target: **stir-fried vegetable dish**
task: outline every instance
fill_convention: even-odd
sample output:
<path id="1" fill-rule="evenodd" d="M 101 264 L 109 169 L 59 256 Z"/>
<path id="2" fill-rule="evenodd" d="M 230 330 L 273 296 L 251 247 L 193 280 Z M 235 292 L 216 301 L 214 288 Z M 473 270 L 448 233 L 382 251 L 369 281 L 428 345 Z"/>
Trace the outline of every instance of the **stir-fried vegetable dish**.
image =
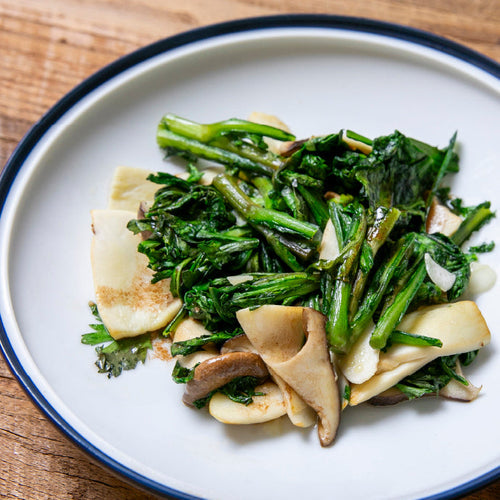
<path id="1" fill-rule="evenodd" d="M 471 247 L 467 240 L 495 215 L 488 201 L 472 207 L 451 194 L 446 181 L 460 170 L 454 135 L 442 150 L 398 132 L 371 140 L 349 130 L 297 140 L 277 118 L 255 112 L 248 120 L 233 119 L 205 125 L 169 114 L 163 117 L 157 129 L 157 143 L 168 159 L 186 167 L 180 175 L 122 167 L 115 173 L 108 209 L 92 211 L 92 260 L 96 297 L 91 306 L 96 319 L 92 333 L 83 335 L 82 342 L 96 346 L 98 371 L 113 377 L 144 362 L 158 341 L 168 342 L 173 381 L 185 385 L 184 404 L 200 409 L 207 407 L 210 414 L 222 422 L 236 424 L 264 422 L 287 415 L 299 428 L 317 425 L 321 445 L 333 442 L 343 408 L 366 402 L 382 406 L 431 394 L 471 402 L 480 390 L 467 380 L 461 368 L 472 363 L 479 349 L 488 344 L 491 334 L 470 292 L 479 253 L 493 251 L 493 241 Z M 495 281 L 491 271 L 486 270 L 487 281 L 484 290 Z"/>

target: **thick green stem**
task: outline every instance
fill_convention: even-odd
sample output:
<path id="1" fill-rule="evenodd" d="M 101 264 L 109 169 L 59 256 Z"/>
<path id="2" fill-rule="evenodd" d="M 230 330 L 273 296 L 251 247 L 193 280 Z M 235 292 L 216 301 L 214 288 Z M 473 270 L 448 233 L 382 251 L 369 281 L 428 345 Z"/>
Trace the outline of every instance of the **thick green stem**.
<path id="1" fill-rule="evenodd" d="M 262 196 L 264 200 L 265 208 L 272 209 L 274 205 L 273 201 L 270 194 L 274 191 L 274 187 L 270 178 L 262 176 L 256 176 L 251 178 L 252 183 L 258 190 Z"/>
<path id="2" fill-rule="evenodd" d="M 264 136 L 283 141 L 291 141 L 295 139 L 295 136 L 283 130 L 270 126 L 234 118 L 210 124 L 201 124 L 169 113 L 163 117 L 162 122 L 168 129 L 175 133 L 203 142 L 208 142 L 214 138 L 224 133 L 233 132 L 240 132 Z"/>
<path id="3" fill-rule="evenodd" d="M 267 166 L 275 171 L 282 167 L 283 163 L 280 157 L 269 151 L 265 151 L 256 146 L 252 143 L 241 141 L 234 141 L 225 136 L 217 138 L 209 144 L 213 146 L 238 155 L 256 163 Z"/>
<path id="4" fill-rule="evenodd" d="M 367 236 L 366 241 L 371 258 L 369 263 L 365 263 L 361 262 L 355 282 L 353 287 L 350 305 L 350 317 L 353 318 L 358 309 L 362 296 L 364 292 L 369 273 L 373 266 L 373 261 L 378 251 L 388 238 L 401 213 L 398 209 L 393 207 L 388 210 L 381 207 L 376 211 L 376 218 L 374 223 L 367 232 Z"/>
<path id="5" fill-rule="evenodd" d="M 267 242 L 272 248 L 280 260 L 288 266 L 291 270 L 296 271 L 300 271 L 303 269 L 303 265 L 299 262 L 294 254 L 290 250 L 273 231 L 269 228 L 265 226 L 261 225 L 254 225 L 255 229 L 256 229 L 263 235 Z"/>
<path id="6" fill-rule="evenodd" d="M 329 218 L 329 212 L 326 204 L 321 198 L 318 194 L 314 194 L 308 189 L 304 185 L 298 184 L 297 188 L 299 192 L 302 196 L 307 204 L 312 215 L 317 224 L 323 229 L 324 229 L 326 225 Z"/>
<path id="7" fill-rule="evenodd" d="M 345 354 L 349 343 L 350 332 L 349 317 L 349 307 L 351 296 L 352 284 L 352 280 L 357 268 L 360 253 L 366 233 L 367 224 L 365 215 L 362 209 L 360 215 L 353 225 L 351 232 L 352 240 L 349 244 L 345 259 L 338 268 L 333 287 L 333 294 L 330 303 L 330 308 L 326 325 L 326 333 L 329 344 L 333 351 L 339 354 Z"/>
<path id="8" fill-rule="evenodd" d="M 495 215 L 490 209 L 490 202 L 485 202 L 474 208 L 467 216 L 456 231 L 451 238 L 459 247 L 470 237 L 473 232 L 478 230 Z"/>
<path id="9" fill-rule="evenodd" d="M 413 250 L 414 237 L 408 239 L 398 247 L 389 260 L 376 274 L 373 280 L 373 284 L 368 290 L 362 303 L 359 307 L 352 323 L 352 331 L 350 341 L 350 346 L 356 341 L 369 323 L 382 300 L 389 285 L 394 275 L 402 261 L 410 256 Z"/>
<path id="10" fill-rule="evenodd" d="M 329 345 L 336 354 L 345 354 L 349 340 L 350 328 L 348 318 L 348 312 L 350 297 L 352 286 L 349 282 L 340 281 L 336 281 L 334 285 L 333 294 L 331 298 L 331 307 L 328 314 L 328 318 L 326 326 L 326 332 Z"/>
<path id="11" fill-rule="evenodd" d="M 194 139 L 187 138 L 177 134 L 165 128 L 160 124 L 157 131 L 157 143 L 162 148 L 171 148 L 175 151 L 190 153 L 196 157 L 216 162 L 225 165 L 234 166 L 242 170 L 268 176 L 272 176 L 275 171 L 272 167 L 242 157 L 235 153 L 219 148 L 205 144 Z"/>
<path id="12" fill-rule="evenodd" d="M 235 179 L 225 174 L 220 174 L 213 181 L 214 186 L 226 199 L 240 215 L 250 222 L 256 224 L 265 225 L 280 232 L 298 235 L 308 240 L 313 240 L 319 230 L 317 226 L 304 221 L 300 221 L 286 214 L 274 210 L 261 207 L 253 203 L 250 199 L 238 186 Z"/>
<path id="13" fill-rule="evenodd" d="M 245 283 L 244 291 L 237 290 L 233 293 L 231 303 L 233 308 L 240 308 L 251 307 L 266 303 L 278 303 L 289 298 L 305 296 L 317 290 L 320 285 L 320 280 L 319 275 L 298 272 L 296 273 L 286 273 L 278 274 L 260 279 Z"/>
<path id="14" fill-rule="evenodd" d="M 422 258 L 415 271 L 410 279 L 394 300 L 386 309 L 379 319 L 372 334 L 370 341 L 370 345 L 375 349 L 380 349 L 384 348 L 390 335 L 399 323 L 405 313 L 427 274 L 424 260 Z"/>

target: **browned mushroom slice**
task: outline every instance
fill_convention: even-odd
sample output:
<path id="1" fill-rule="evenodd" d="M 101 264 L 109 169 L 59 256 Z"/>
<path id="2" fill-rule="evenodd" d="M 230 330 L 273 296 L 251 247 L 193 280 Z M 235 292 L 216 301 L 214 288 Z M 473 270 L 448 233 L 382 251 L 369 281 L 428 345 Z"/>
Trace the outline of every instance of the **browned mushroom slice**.
<path id="1" fill-rule="evenodd" d="M 285 157 L 289 157 L 293 154 L 299 150 L 300 150 L 307 140 L 308 139 L 303 139 L 301 140 L 291 141 L 283 143 L 279 150 L 279 154 Z"/>
<path id="2" fill-rule="evenodd" d="M 458 228 L 462 222 L 461 218 L 453 213 L 445 206 L 441 204 L 434 198 L 430 206 L 426 222 L 426 231 L 431 234 L 434 233 L 439 232 L 447 236 L 451 236 Z"/>
<path id="3" fill-rule="evenodd" d="M 340 419 L 340 402 L 338 390 L 326 342 L 325 329 L 325 318 L 321 313 L 309 308 L 269 305 L 265 305 L 254 310 L 244 309 L 237 312 L 237 318 L 253 345 L 270 368 L 297 392 L 302 399 L 317 412 L 319 418 L 318 433 L 321 445 L 326 446 L 334 440 Z"/>
<path id="4" fill-rule="evenodd" d="M 312 408 L 304 402 L 302 398 L 277 374 L 272 369 L 268 367 L 271 377 L 282 392 L 282 400 L 279 404 L 284 404 L 288 416 L 293 424 L 302 428 L 314 425 L 316 421 L 316 414 Z M 255 348 L 245 334 L 240 334 L 226 341 L 221 348 L 221 353 L 230 352 L 257 352 Z M 268 405 L 269 412 L 274 412 L 271 408 L 271 404 Z M 270 398 L 269 401 L 276 402 L 276 398 Z"/>
<path id="5" fill-rule="evenodd" d="M 182 305 L 180 299 L 174 298 L 170 292 L 170 280 L 163 280 L 152 284 L 153 271 L 148 268 L 148 258 L 136 250 L 141 240 L 140 235 L 135 235 L 127 229 L 127 223 L 137 215 L 125 210 L 93 210 L 91 213 L 93 234 L 91 249 L 91 259 L 97 305 L 103 322 L 113 338 L 118 339 L 135 336 L 150 331 L 154 331 L 164 327 L 177 313 Z"/>
<path id="6" fill-rule="evenodd" d="M 408 401 L 408 397 L 401 391 L 395 387 L 392 387 L 372 398 L 367 402 L 374 406 L 388 406 L 397 404 L 404 401 Z"/>
<path id="7" fill-rule="evenodd" d="M 183 401 L 187 406 L 194 406 L 194 402 L 205 397 L 211 392 L 225 385 L 237 377 L 251 376 L 257 378 L 261 383 L 268 377 L 269 373 L 265 364 L 260 357 L 260 356 L 254 353 L 238 352 L 232 352 L 213 357 L 200 363 L 194 370 L 194 376 L 186 385 Z"/>
<path id="8" fill-rule="evenodd" d="M 472 401 L 478 397 L 481 387 L 477 387 L 467 380 L 468 384 L 465 385 L 453 378 L 439 393 L 439 396 L 448 399 L 458 401 L 468 402 Z M 464 377 L 461 365 L 458 360 L 454 371 L 459 375 Z"/>
<path id="9" fill-rule="evenodd" d="M 402 331 L 418 335 L 439 338 L 443 343 L 442 347 L 420 347 L 401 344 L 394 344 L 385 352 L 380 353 L 377 371 L 373 377 L 360 384 L 352 384 L 349 405 L 354 406 L 369 400 L 395 385 L 402 379 L 418 370 L 438 357 L 452 355 L 471 351 L 482 348 L 490 342 L 490 332 L 484 319 L 475 303 L 470 301 L 461 301 L 454 303 L 426 307 L 406 315 L 398 327 Z"/>
<path id="10" fill-rule="evenodd" d="M 482 387 L 476 387 L 469 380 L 466 385 L 454 379 L 453 379 L 437 393 L 430 393 L 425 396 L 435 396 L 456 401 L 469 402 L 477 398 Z M 397 404 L 408 400 L 408 397 L 396 387 L 393 387 L 370 399 L 368 403 L 375 406 L 384 406 Z M 456 363 L 455 372 L 459 375 L 463 377 L 463 373 L 459 362 Z"/>
<path id="11" fill-rule="evenodd" d="M 222 354 L 230 352 L 252 352 L 256 353 L 256 351 L 246 335 L 242 333 L 225 341 L 220 350 Z"/>

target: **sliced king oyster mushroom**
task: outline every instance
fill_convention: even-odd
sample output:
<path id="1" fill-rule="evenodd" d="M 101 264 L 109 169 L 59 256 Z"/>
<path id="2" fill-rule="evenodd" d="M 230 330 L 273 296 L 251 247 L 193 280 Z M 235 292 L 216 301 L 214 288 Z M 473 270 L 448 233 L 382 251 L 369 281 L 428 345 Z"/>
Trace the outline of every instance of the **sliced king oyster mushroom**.
<path id="1" fill-rule="evenodd" d="M 159 185 L 147 180 L 148 175 L 153 174 L 153 172 L 138 168 L 123 166 L 118 166 L 115 170 L 111 185 L 110 195 L 108 202 L 108 209 L 115 210 L 127 210 L 137 212 L 140 202 L 147 202 L 151 203 L 154 199 L 155 192 L 159 189 Z"/>
<path id="2" fill-rule="evenodd" d="M 262 358 L 271 369 L 297 392 L 302 399 L 317 412 L 319 417 L 318 432 L 320 443 L 324 446 L 331 444 L 335 437 L 340 418 L 340 400 L 336 381 L 327 346 L 324 327 L 326 318 L 320 313 L 310 308 L 270 305 L 265 305 L 253 310 L 247 308 L 237 312 L 237 319 L 253 345 Z"/>
<path id="3" fill-rule="evenodd" d="M 374 397 L 392 387 L 405 377 L 413 373 L 438 357 L 473 351 L 482 347 L 490 342 L 490 333 L 486 323 L 475 303 L 471 301 L 462 301 L 454 303 L 426 307 L 409 314 L 404 317 L 397 329 L 408 333 L 437 338 L 443 342 L 442 347 L 419 347 L 399 344 L 394 344 L 385 352 L 381 352 L 376 374 L 368 380 L 360 384 L 351 384 L 350 405 L 355 406 Z"/>
<path id="4" fill-rule="evenodd" d="M 457 215 L 452 212 L 445 206 L 440 203 L 434 198 L 430 206 L 426 221 L 426 229 L 427 233 L 432 234 L 438 232 L 450 237 L 458 228 L 462 222 L 462 219 Z"/>
<path id="5" fill-rule="evenodd" d="M 210 332 L 204 327 L 202 323 L 192 318 L 188 317 L 180 322 L 175 331 L 173 339 L 173 342 L 179 342 L 189 340 L 210 334 Z M 177 355 L 175 358 L 183 368 L 192 368 L 198 364 L 219 355 L 219 353 L 213 343 L 206 345 L 200 350 L 188 355 Z"/>
<path id="6" fill-rule="evenodd" d="M 249 114 L 248 121 L 252 122 L 270 126 L 283 130 L 287 132 L 291 132 L 288 126 L 275 116 L 256 111 Z M 270 151 L 276 154 L 281 154 L 282 149 L 286 148 L 289 143 L 281 141 L 267 137 L 265 137 L 264 140 L 267 144 Z"/>
<path id="7" fill-rule="evenodd" d="M 97 307 L 103 322 L 114 339 L 134 336 L 163 328 L 177 313 L 181 306 L 181 300 L 173 297 L 169 288 L 169 280 L 164 280 L 151 284 L 153 273 L 148 267 L 148 258 L 136 250 L 141 239 L 140 235 L 135 235 L 127 229 L 127 222 L 135 217 L 135 213 L 123 210 L 93 210 L 91 211 L 93 235 L 91 247 L 91 259 Z"/>
<path id="8" fill-rule="evenodd" d="M 193 377 L 186 385 L 183 401 L 187 406 L 194 406 L 194 402 L 205 397 L 211 392 L 225 385 L 238 377 L 251 376 L 257 378 L 262 383 L 268 378 L 269 373 L 265 364 L 259 355 L 254 353 L 232 352 L 213 357 L 202 362 L 195 367 Z"/>
<path id="9" fill-rule="evenodd" d="M 274 382 L 268 381 L 256 387 L 254 391 L 264 393 L 260 395 L 253 396 L 253 402 L 247 405 L 232 401 L 229 397 L 221 393 L 214 394 L 210 400 L 209 405 L 209 413 L 215 418 L 221 422 L 227 424 L 255 424 L 270 421 L 281 417 L 286 414 L 286 408 L 282 392 Z"/>
<path id="10" fill-rule="evenodd" d="M 272 379 L 281 391 L 283 402 L 285 406 L 287 414 L 292 424 L 302 428 L 311 426 L 315 424 L 317 419 L 315 411 L 308 405 L 303 400 L 283 379 L 268 366 L 269 373 Z M 246 334 L 240 334 L 226 341 L 221 348 L 221 353 L 232 352 L 257 352 L 249 340 Z M 269 403 L 268 410 L 270 414 L 279 413 L 278 409 L 274 410 L 272 404 L 283 404 L 276 398 L 269 398 Z M 229 411 L 229 406 L 225 406 L 220 409 L 218 414 L 222 417 L 222 410 L 227 407 Z"/>

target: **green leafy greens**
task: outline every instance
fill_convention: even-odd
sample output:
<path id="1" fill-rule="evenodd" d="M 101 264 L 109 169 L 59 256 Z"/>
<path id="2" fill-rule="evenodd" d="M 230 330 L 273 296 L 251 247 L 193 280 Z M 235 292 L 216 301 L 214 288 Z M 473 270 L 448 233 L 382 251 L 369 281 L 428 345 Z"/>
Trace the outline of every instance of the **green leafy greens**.
<path id="1" fill-rule="evenodd" d="M 88 303 L 93 315 L 98 322 L 88 325 L 95 331 L 82 335 L 81 342 L 88 345 L 97 346 L 95 349 L 98 357 L 96 363 L 99 373 L 106 373 L 109 378 L 119 376 L 123 370 L 130 370 L 135 368 L 138 363 L 144 363 L 148 352 L 152 347 L 151 338 L 149 333 L 144 334 L 136 337 L 118 340 L 114 340 L 103 323 L 101 319 L 95 303 Z"/>
<path id="2" fill-rule="evenodd" d="M 440 341 L 435 338 L 411 335 L 396 329 L 404 314 L 422 305 L 445 303 L 458 299 L 467 287 L 474 254 L 493 250 L 493 243 L 476 246 L 464 252 L 460 246 L 495 215 L 488 202 L 466 208 L 461 199 L 451 199 L 443 179 L 459 170 L 455 133 L 443 150 L 397 132 L 371 140 L 349 130 L 299 141 L 283 130 L 235 118 L 205 125 L 167 113 L 158 125 L 156 141 L 167 157 L 177 156 L 186 160 L 187 180 L 162 172 L 147 178 L 159 186 L 152 206 L 143 208 L 143 216 L 130 221 L 127 228 L 143 237 L 138 250 L 147 257 L 156 281 L 170 278 L 172 294 L 183 299 L 183 309 L 164 331 L 165 337 L 174 332 L 180 320 L 188 316 L 202 322 L 211 334 L 172 344 L 171 355 L 188 355 L 213 344 L 217 346 L 242 332 L 235 317 L 239 309 L 267 304 L 301 304 L 315 308 L 327 316 L 326 333 L 331 352 L 346 355 L 371 321 L 375 324 L 370 343 L 374 348 L 384 350 L 395 344 L 441 347 Z M 151 345 L 148 335 L 129 340 L 113 341 L 103 324 L 97 324 L 81 341 L 97 346 L 99 370 L 115 376 L 142 361 Z M 456 356 L 439 358 L 396 386 L 410 398 L 437 392 L 453 378 L 464 382 L 455 372 Z M 426 233 L 425 223 L 431 203 L 437 198 L 464 220 L 452 237 Z M 217 390 L 246 405 L 255 394 L 256 379 L 242 377 Z M 453 286 L 445 292 L 427 276 L 425 255 L 454 276 Z M 338 243 L 338 256 L 320 260 L 322 236 L 330 220 Z M 177 383 L 187 383 L 195 372 L 176 363 L 172 376 Z M 224 167 L 211 183 L 204 182 L 204 167 L 207 162 Z M 269 147 L 266 139 L 290 142 L 278 153 Z M 460 356 L 464 364 L 472 362 L 475 353 Z M 195 403 L 200 408 L 208 402 L 213 393 Z M 349 399 L 348 386 L 343 398 Z"/>

